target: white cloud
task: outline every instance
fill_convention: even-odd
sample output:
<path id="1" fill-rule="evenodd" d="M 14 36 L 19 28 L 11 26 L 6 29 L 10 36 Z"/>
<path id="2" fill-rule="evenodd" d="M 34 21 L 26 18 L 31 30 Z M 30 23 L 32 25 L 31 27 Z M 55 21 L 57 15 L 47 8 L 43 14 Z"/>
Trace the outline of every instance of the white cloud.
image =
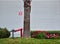
<path id="1" fill-rule="evenodd" d="M 57 0 L 32 0 L 32 1 L 57 1 Z M 0 0 L 0 1 L 23 1 L 23 0 Z M 59 1 L 59 0 L 58 1 Z"/>
<path id="2" fill-rule="evenodd" d="M 23 1 L 21 0 L 0 0 L 1 1 Z"/>
<path id="3" fill-rule="evenodd" d="M 58 1 L 56 0 L 31 0 L 34 1 Z"/>
<path id="4" fill-rule="evenodd" d="M 31 31 L 59 31 L 60 29 L 31 29 Z"/>

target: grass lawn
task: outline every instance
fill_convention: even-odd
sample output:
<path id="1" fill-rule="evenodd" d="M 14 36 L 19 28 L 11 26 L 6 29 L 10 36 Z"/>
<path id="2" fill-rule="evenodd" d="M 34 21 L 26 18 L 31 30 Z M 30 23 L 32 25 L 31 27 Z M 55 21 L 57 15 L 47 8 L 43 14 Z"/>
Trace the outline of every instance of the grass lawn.
<path id="1" fill-rule="evenodd" d="M 60 39 L 37 39 L 31 38 L 27 39 L 23 38 L 13 38 L 15 39 L 9 38 L 3 38 L 5 39 L 0 39 L 0 44 L 60 44 Z"/>

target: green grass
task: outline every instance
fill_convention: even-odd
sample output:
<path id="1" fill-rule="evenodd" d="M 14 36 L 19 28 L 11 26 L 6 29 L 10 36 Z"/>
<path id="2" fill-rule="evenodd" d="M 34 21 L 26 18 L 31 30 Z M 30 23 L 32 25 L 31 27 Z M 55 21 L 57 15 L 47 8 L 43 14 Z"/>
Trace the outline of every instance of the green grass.
<path id="1" fill-rule="evenodd" d="M 60 39 L 37 39 L 31 38 L 27 39 L 23 38 L 13 38 L 15 39 L 9 38 L 3 38 L 5 39 L 0 39 L 0 44 L 60 44 Z"/>

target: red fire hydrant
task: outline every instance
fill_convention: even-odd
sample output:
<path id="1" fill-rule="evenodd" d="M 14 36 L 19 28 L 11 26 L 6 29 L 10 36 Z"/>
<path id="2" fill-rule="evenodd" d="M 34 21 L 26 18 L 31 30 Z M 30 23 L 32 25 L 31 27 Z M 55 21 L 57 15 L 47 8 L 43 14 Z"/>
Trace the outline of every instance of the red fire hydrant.
<path id="1" fill-rule="evenodd" d="M 21 35 L 22 38 L 22 28 L 20 29 Z"/>

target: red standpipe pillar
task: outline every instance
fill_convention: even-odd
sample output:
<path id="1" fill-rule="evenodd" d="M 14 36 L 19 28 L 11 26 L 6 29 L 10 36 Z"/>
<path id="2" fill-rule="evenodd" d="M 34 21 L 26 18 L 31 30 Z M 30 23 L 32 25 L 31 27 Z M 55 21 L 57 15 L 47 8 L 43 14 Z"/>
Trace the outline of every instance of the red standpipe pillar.
<path id="1" fill-rule="evenodd" d="M 22 29 L 20 29 L 21 35 L 22 38 Z"/>

